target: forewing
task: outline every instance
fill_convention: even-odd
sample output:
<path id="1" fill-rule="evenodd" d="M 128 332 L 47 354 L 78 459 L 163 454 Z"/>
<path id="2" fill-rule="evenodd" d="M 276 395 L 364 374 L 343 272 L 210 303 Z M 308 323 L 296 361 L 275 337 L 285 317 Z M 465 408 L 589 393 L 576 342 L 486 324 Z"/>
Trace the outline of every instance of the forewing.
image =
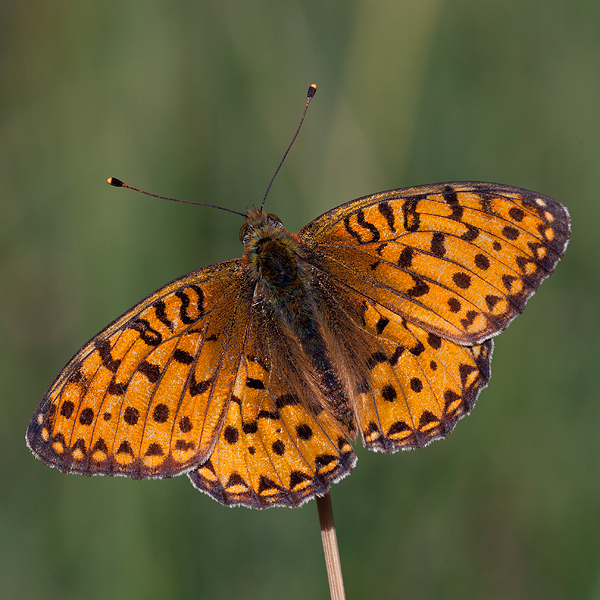
<path id="1" fill-rule="evenodd" d="M 340 282 L 364 296 L 430 331 L 461 344 L 477 344 L 503 330 L 522 309 L 539 284 L 550 274 L 566 249 L 570 232 L 569 216 L 565 208 L 553 199 L 529 191 L 495 184 L 467 182 L 416 187 L 380 193 L 350 202 L 321 216 L 300 231 L 299 236 L 312 249 L 311 262 Z"/>
<path id="2" fill-rule="evenodd" d="M 38 458 L 62 471 L 89 474 L 127 475 L 137 478 L 171 476 L 187 470 L 207 458 L 214 446 L 228 408 L 248 322 L 252 291 L 239 261 L 230 261 L 199 270 L 177 280 L 154 293 L 99 333 L 75 355 L 59 375 L 34 413 L 27 432 L 27 444 Z"/>

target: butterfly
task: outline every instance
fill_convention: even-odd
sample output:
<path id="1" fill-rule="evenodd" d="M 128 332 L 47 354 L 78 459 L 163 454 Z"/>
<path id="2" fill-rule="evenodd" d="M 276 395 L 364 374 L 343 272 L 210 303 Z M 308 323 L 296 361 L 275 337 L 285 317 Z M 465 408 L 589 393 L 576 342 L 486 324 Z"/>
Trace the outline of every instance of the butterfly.
<path id="1" fill-rule="evenodd" d="M 508 326 L 565 252 L 570 233 L 569 212 L 554 199 L 529 191 L 491 183 L 458 182 L 427 185 L 378 193 L 348 202 L 312 221 L 296 234 L 287 232 L 278 218 L 260 208 L 248 209 L 240 233 L 244 256 L 195 271 L 157 290 L 96 335 L 66 365 L 40 403 L 29 424 L 26 443 L 37 458 L 64 472 L 152 478 L 187 474 L 193 485 L 223 504 L 262 508 L 280 505 L 299 506 L 350 473 L 357 459 L 351 445 L 359 436 L 367 449 L 389 453 L 423 446 L 450 433 L 459 419 L 469 413 L 489 378 L 494 337 Z"/>

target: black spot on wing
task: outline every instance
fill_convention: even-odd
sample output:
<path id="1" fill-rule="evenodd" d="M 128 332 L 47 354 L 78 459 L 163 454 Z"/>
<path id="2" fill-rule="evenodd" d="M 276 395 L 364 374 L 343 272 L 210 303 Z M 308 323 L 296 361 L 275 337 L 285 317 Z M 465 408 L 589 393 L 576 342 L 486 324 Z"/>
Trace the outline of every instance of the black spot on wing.
<path id="1" fill-rule="evenodd" d="M 113 359 L 111 352 L 111 348 L 109 340 L 104 340 L 101 342 L 96 342 L 95 346 L 100 356 L 103 366 L 110 371 L 114 373 L 116 372 L 121 363 L 121 359 Z"/>
<path id="2" fill-rule="evenodd" d="M 112 380 L 108 386 L 107 391 L 109 394 L 116 395 L 120 396 L 124 394 L 127 388 L 127 384 L 119 382 Z"/>
<path id="3" fill-rule="evenodd" d="M 195 378 L 195 374 L 192 373 L 189 384 L 188 388 L 191 395 L 193 396 L 201 394 L 205 392 L 209 389 L 212 384 L 212 378 L 203 381 L 197 382 Z"/>
<path id="4" fill-rule="evenodd" d="M 410 274 L 414 281 L 414 286 L 406 291 L 406 295 L 410 297 L 419 297 L 428 293 L 430 289 L 429 285 L 420 277 L 421 276 Z"/>
<path id="5" fill-rule="evenodd" d="M 154 407 L 152 415 L 153 420 L 158 423 L 164 423 L 168 420 L 169 416 L 169 408 L 163 403 L 159 403 Z"/>
<path id="6" fill-rule="evenodd" d="M 151 327 L 150 323 L 146 319 L 138 318 L 130 322 L 129 328 L 138 331 L 141 339 L 148 345 L 152 347 L 155 347 L 161 344 L 163 339 L 162 335 L 157 331 Z"/>
<path id="7" fill-rule="evenodd" d="M 431 246 L 431 253 L 438 257 L 442 257 L 446 254 L 445 241 L 445 234 L 440 232 L 435 232 L 432 237 Z"/>
<path id="8" fill-rule="evenodd" d="M 181 306 L 179 311 L 181 322 L 187 325 L 195 323 L 204 313 L 204 309 L 203 305 L 204 301 L 204 295 L 200 287 L 196 285 L 192 285 L 184 290 L 179 290 L 174 294 L 181 300 Z M 199 316 L 195 318 L 190 315 L 189 310 L 191 303 L 191 299 L 187 292 L 188 288 L 192 290 L 197 294 L 196 309 Z"/>
<path id="9" fill-rule="evenodd" d="M 404 225 L 405 230 L 412 232 L 419 230 L 420 224 L 420 217 L 417 211 L 418 202 L 423 196 L 412 196 L 407 198 L 405 202 L 402 206 L 402 209 Z"/>
<path id="10" fill-rule="evenodd" d="M 194 359 L 193 355 L 179 348 L 174 351 L 173 355 L 173 359 L 177 362 L 188 365 L 193 363 Z"/>
<path id="11" fill-rule="evenodd" d="M 364 212 L 360 209 L 357 214 L 357 221 L 360 226 L 370 231 L 372 235 L 372 239 L 366 241 L 370 243 L 376 242 L 380 239 L 380 235 L 379 231 L 375 225 L 367 221 L 364 216 Z"/>
<path id="12" fill-rule="evenodd" d="M 62 403 L 60 411 L 61 416 L 67 419 L 70 419 L 74 410 L 74 404 L 71 400 L 67 400 Z"/>
<path id="13" fill-rule="evenodd" d="M 153 304 L 155 312 L 155 314 L 158 320 L 165 325 L 168 329 L 172 331 L 174 326 L 172 321 L 168 317 L 166 313 L 166 305 L 163 300 L 159 300 Z"/>
<path id="14" fill-rule="evenodd" d="M 132 426 L 137 424 L 139 417 L 139 411 L 135 407 L 127 406 L 123 414 L 123 419 L 127 424 Z"/>
<path id="15" fill-rule="evenodd" d="M 389 228 L 392 232 L 396 232 L 395 226 L 395 222 L 394 213 L 392 209 L 387 201 L 382 201 L 377 205 L 378 209 L 381 214 L 386 220 Z"/>
<path id="16" fill-rule="evenodd" d="M 92 409 L 88 407 L 81 411 L 79 418 L 79 422 L 83 425 L 90 425 L 93 421 L 94 417 L 94 413 Z"/>
<path id="17" fill-rule="evenodd" d="M 410 247 L 411 246 L 406 246 L 402 251 L 397 261 L 398 266 L 402 268 L 407 269 L 411 267 L 415 252 L 414 248 Z"/>
<path id="18" fill-rule="evenodd" d="M 460 204 L 458 198 L 457 194 L 453 187 L 447 184 L 443 189 L 442 194 L 445 201 L 449 206 L 452 212 L 450 218 L 457 221 L 462 221 L 464 209 Z"/>
<path id="19" fill-rule="evenodd" d="M 467 223 L 463 223 L 467 229 L 467 231 L 461 235 L 461 239 L 468 242 L 472 242 L 478 237 L 480 232 L 478 228 L 477 228 L 471 224 Z"/>
<path id="20" fill-rule="evenodd" d="M 262 380 L 249 377 L 247 377 L 246 384 L 247 387 L 253 389 L 266 389 Z"/>
<path id="21" fill-rule="evenodd" d="M 386 317 L 381 316 L 377 322 L 376 325 L 376 331 L 378 335 L 381 335 L 386 327 L 389 323 L 389 319 L 385 318 Z"/>
<path id="22" fill-rule="evenodd" d="M 156 383 L 160 377 L 161 374 L 159 366 L 151 363 L 145 360 L 143 360 L 138 368 L 141 373 L 146 376 L 146 377 L 150 383 Z"/>

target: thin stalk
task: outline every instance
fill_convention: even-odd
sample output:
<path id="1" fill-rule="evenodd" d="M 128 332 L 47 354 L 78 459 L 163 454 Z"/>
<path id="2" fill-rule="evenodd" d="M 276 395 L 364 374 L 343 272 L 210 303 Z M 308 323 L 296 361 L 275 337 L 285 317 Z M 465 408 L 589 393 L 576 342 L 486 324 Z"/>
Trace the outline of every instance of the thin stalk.
<path id="1" fill-rule="evenodd" d="M 318 512 L 323 546 L 330 590 L 331 600 L 345 600 L 345 593 L 338 546 L 331 502 L 329 492 L 322 497 L 317 496 L 316 501 Z"/>

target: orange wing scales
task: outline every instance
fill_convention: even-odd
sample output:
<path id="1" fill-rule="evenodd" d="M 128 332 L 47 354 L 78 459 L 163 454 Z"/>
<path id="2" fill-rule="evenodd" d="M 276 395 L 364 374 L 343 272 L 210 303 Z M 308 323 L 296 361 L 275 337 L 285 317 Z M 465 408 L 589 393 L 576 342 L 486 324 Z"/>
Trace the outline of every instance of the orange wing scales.
<path id="1" fill-rule="evenodd" d="M 433 440 L 447 436 L 460 418 L 470 412 L 480 391 L 486 386 L 490 376 L 490 366 L 493 343 L 489 340 L 480 345 L 461 346 L 411 323 L 380 306 L 368 302 L 365 312 L 365 325 L 371 336 L 369 361 L 370 371 L 357 407 L 364 445 L 370 449 L 388 452 L 425 446 Z"/>
<path id="2" fill-rule="evenodd" d="M 92 474 L 122 474 L 134 477 L 170 476 L 186 471 L 206 457 L 214 445 L 227 408 L 231 388 L 236 375 L 249 303 L 240 299 L 240 289 L 231 270 L 231 264 L 225 263 L 228 268 L 220 268 L 221 280 L 196 275 L 187 277 L 159 291 L 150 302 L 127 313 L 90 342 L 73 358 L 47 393 L 31 422 L 28 434 L 28 444 L 40 458 L 64 471 Z"/>
<path id="3" fill-rule="evenodd" d="M 271 333 L 254 319 L 246 337 L 244 352 L 233 388 L 232 399 L 217 443 L 209 460 L 188 474 L 193 485 L 226 505 L 238 504 L 259 508 L 277 505 L 286 506 L 298 506 L 317 494 L 324 494 L 332 483 L 347 475 L 357 460 L 341 425 L 325 411 L 315 414 L 300 397 L 289 381 L 289 375 L 282 366 L 279 346 Z"/>
<path id="4" fill-rule="evenodd" d="M 314 221 L 300 232 L 313 248 L 323 269 L 362 294 L 429 330 L 460 343 L 478 343 L 503 330 L 522 309 L 539 284 L 550 274 L 566 248 L 569 236 L 569 217 L 564 207 L 550 198 L 515 188 L 490 184 L 441 184 L 381 193 L 346 204 Z"/>
<path id="5" fill-rule="evenodd" d="M 469 413 L 489 379 L 494 336 L 506 328 L 564 254 L 570 234 L 569 213 L 556 201 L 532 192 L 494 184 L 468 182 L 415 187 L 376 194 L 347 203 L 319 217 L 294 236 L 285 231 L 275 216 L 249 208 L 243 232 L 245 251 L 241 259 L 207 267 L 183 277 L 155 292 L 99 333 L 73 357 L 44 396 L 29 425 L 26 442 L 39 459 L 66 472 L 155 478 L 187 473 L 194 486 L 224 504 L 254 507 L 299 506 L 348 474 L 357 462 L 350 443 L 359 430 L 366 448 L 387 452 L 420 447 L 449 434 L 458 420 Z"/>
<path id="6" fill-rule="evenodd" d="M 208 493 L 226 506 L 240 504 L 257 508 L 262 508 L 273 505 L 298 506 L 315 495 L 325 493 L 331 484 L 346 475 L 355 464 L 356 458 L 349 443 L 335 422 L 323 413 L 318 418 L 306 411 L 298 399 L 290 393 L 265 402 L 255 419 L 245 422 L 242 417 L 242 406 L 249 401 L 248 395 L 244 394 L 232 403 L 218 442 L 209 460 L 188 475 L 198 489 Z M 330 434 L 337 431 L 337 439 L 331 439 Z"/>

